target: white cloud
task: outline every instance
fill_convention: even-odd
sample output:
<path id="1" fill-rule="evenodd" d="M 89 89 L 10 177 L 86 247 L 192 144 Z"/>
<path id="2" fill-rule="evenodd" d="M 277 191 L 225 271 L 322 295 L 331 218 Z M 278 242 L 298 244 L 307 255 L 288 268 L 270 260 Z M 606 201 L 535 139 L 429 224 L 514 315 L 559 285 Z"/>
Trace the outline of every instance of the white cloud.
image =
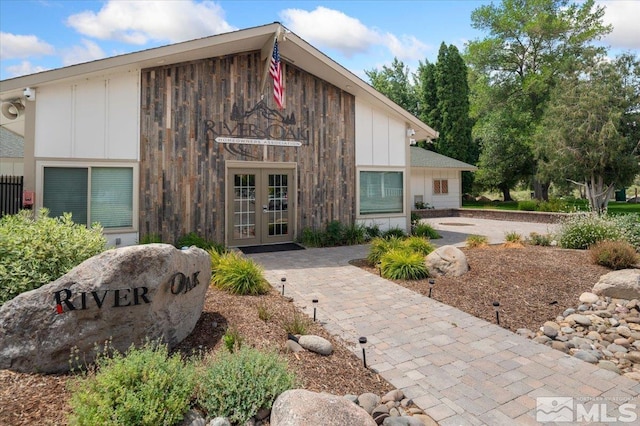
<path id="1" fill-rule="evenodd" d="M 312 44 L 331 48 L 341 51 L 345 56 L 350 57 L 358 53 L 363 53 L 380 40 L 380 34 L 368 28 L 357 19 L 350 17 L 339 11 L 320 6 L 312 11 L 297 9 L 287 9 L 280 12 L 284 25 Z"/>
<path id="2" fill-rule="evenodd" d="M 17 77 L 30 74 L 41 72 L 47 70 L 47 68 L 41 66 L 35 65 L 28 61 L 23 61 L 19 64 L 5 67 L 9 77 Z"/>
<path id="3" fill-rule="evenodd" d="M 605 7 L 604 23 L 613 25 L 613 31 L 603 39 L 614 48 L 629 49 L 640 49 L 640 28 L 637 21 L 640 17 L 640 3 L 636 0 L 619 0 L 615 1 L 601 1 L 597 3 Z"/>
<path id="4" fill-rule="evenodd" d="M 76 45 L 71 48 L 63 50 L 62 57 L 63 65 L 67 66 L 100 59 L 107 57 L 105 53 L 95 42 L 84 39 L 82 41 L 82 45 Z"/>
<path id="5" fill-rule="evenodd" d="M 326 47 L 338 50 L 348 58 L 352 57 L 357 54 L 365 53 L 375 46 L 384 46 L 395 56 L 402 60 L 423 58 L 428 47 L 413 36 L 403 35 L 399 37 L 390 33 L 383 33 L 376 29 L 367 27 L 359 20 L 349 16 L 340 11 L 320 6 L 312 11 L 297 9 L 287 9 L 280 12 L 284 25 L 309 42 L 320 47 Z"/>
<path id="6" fill-rule="evenodd" d="M 159 41 L 167 41 L 173 43 L 236 30 L 224 20 L 224 12 L 221 7 L 211 1 L 196 2 L 192 0 L 142 1 L 119 1 L 109 0 L 99 12 L 85 11 L 71 16 L 67 19 L 67 24 L 83 35 L 105 40 L 116 40 L 132 44 L 142 45 L 152 40 Z"/>
<path id="7" fill-rule="evenodd" d="M 0 56 L 3 60 L 19 58 L 26 58 L 30 56 L 49 55 L 54 54 L 54 47 L 47 43 L 38 39 L 38 37 L 34 35 L 18 35 L 4 32 L 0 32 Z"/>

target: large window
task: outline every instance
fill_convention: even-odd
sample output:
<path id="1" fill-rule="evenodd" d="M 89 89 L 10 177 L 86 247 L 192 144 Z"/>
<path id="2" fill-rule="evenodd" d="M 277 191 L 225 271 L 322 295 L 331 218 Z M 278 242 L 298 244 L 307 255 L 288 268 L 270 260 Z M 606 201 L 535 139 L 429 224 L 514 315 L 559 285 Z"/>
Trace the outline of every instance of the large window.
<path id="1" fill-rule="evenodd" d="M 133 228 L 133 167 L 105 167 L 91 166 L 89 167 L 44 167 L 43 206 L 49 209 L 51 217 L 55 217 L 67 212 L 71 213 L 74 222 L 89 225 L 98 221 L 104 229 L 115 228 Z"/>
<path id="2" fill-rule="evenodd" d="M 360 215 L 377 214 L 400 213 L 404 212 L 403 205 L 403 172 L 399 171 L 360 171 Z"/>

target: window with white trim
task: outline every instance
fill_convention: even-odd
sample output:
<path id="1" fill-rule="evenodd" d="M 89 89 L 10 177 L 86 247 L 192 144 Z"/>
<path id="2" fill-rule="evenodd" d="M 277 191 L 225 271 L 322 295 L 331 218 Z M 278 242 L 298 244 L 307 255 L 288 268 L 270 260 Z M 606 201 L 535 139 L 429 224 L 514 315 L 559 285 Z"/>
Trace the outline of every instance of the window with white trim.
<path id="1" fill-rule="evenodd" d="M 433 194 L 438 195 L 448 194 L 448 180 L 446 179 L 434 179 L 433 182 Z"/>
<path id="2" fill-rule="evenodd" d="M 359 188 L 359 211 L 360 215 L 396 213 L 403 213 L 404 205 L 403 171 L 360 171 Z"/>
<path id="3" fill-rule="evenodd" d="M 45 166 L 43 170 L 43 207 L 49 209 L 50 217 L 56 217 L 68 212 L 72 214 L 73 222 L 84 224 L 88 226 L 98 221 L 104 229 L 133 227 L 133 199 L 134 195 L 133 180 L 133 167 L 94 166 L 82 167 L 61 167 Z"/>

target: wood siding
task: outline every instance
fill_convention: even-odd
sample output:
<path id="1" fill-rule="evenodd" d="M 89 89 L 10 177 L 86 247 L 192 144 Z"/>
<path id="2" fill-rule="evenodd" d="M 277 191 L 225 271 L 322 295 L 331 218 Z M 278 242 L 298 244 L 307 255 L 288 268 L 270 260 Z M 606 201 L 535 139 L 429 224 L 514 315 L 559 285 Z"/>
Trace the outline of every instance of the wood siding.
<path id="1" fill-rule="evenodd" d="M 306 226 L 318 229 L 331 219 L 351 224 L 355 218 L 355 97 L 290 64 L 285 64 L 285 110 L 280 112 L 287 117 L 295 114 L 296 124 L 287 126 L 295 132 L 300 132 L 304 139 L 301 147 L 225 144 L 213 141 L 216 132 L 234 131 L 236 137 L 246 129 L 262 131 L 273 125 L 287 127 L 272 116 L 257 114 L 247 119 L 244 129 L 231 119 L 234 105 L 241 111 L 249 111 L 259 103 L 263 94 L 265 106 L 276 110 L 270 78 L 260 94 L 260 80 L 264 64 L 260 61 L 260 51 L 142 70 L 141 83 L 140 235 L 159 234 L 163 240 L 171 242 L 190 231 L 217 242 L 225 242 L 225 161 L 297 162 L 297 233 Z M 272 135 L 262 139 L 281 139 Z"/>

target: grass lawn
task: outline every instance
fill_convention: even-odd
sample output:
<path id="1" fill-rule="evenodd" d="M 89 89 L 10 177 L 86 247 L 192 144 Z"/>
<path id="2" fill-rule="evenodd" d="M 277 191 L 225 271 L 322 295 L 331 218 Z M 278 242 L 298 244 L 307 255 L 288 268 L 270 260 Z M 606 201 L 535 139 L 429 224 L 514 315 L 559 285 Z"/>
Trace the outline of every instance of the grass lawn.
<path id="1" fill-rule="evenodd" d="M 512 210 L 518 210 L 518 201 L 502 202 L 497 201 L 491 202 L 463 201 L 462 208 L 489 209 Z M 640 203 L 631 203 L 610 201 L 608 204 L 608 212 L 611 214 L 617 214 L 640 213 Z M 568 203 L 568 211 L 578 210 L 579 211 L 588 211 L 588 204 L 586 200 L 576 200 Z"/>

